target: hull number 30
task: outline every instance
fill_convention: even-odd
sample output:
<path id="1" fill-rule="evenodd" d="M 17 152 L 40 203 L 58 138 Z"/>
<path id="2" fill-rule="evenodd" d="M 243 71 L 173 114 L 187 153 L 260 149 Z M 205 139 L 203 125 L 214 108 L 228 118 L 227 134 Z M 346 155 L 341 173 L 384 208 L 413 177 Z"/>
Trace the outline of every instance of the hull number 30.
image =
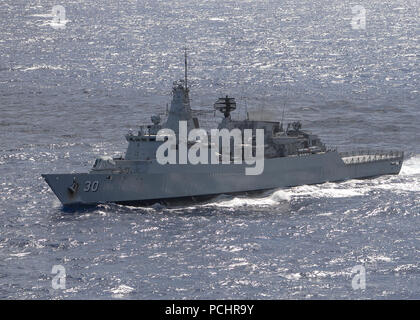
<path id="1" fill-rule="evenodd" d="M 85 186 L 83 191 L 88 192 L 95 192 L 97 191 L 99 186 L 99 182 L 97 181 L 91 181 L 87 180 L 86 182 L 85 180 Z"/>

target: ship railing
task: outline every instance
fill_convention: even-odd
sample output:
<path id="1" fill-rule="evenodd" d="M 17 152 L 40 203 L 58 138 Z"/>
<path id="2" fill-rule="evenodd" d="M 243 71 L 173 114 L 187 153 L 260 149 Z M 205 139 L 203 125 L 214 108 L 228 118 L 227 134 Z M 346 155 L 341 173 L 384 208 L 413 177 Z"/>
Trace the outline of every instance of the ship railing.
<path id="1" fill-rule="evenodd" d="M 383 151 L 361 150 L 356 151 L 344 152 L 339 153 L 340 156 L 345 163 L 348 164 L 364 163 L 377 161 L 384 160 L 401 159 L 403 156 L 403 152 L 399 151 Z"/>

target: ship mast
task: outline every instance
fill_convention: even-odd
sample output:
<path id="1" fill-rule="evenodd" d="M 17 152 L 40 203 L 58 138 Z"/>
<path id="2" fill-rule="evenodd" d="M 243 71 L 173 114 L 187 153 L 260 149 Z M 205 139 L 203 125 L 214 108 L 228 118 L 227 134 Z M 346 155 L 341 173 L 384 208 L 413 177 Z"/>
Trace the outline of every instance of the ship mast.
<path id="1" fill-rule="evenodd" d="M 185 79 L 184 77 L 185 88 L 186 92 L 188 89 L 187 74 L 187 49 L 185 46 L 184 50 L 185 50 L 184 54 L 185 60 Z"/>

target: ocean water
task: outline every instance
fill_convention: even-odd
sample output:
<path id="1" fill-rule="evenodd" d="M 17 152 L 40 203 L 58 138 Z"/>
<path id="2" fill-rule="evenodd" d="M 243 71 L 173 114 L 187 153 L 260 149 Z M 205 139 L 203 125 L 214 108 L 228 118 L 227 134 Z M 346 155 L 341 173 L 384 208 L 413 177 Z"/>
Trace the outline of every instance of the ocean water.
<path id="1" fill-rule="evenodd" d="M 366 29 L 354 29 L 352 7 L 360 3 L 345 0 L 277 1 L 271 0 L 147 1 L 75 0 L 63 1 L 67 22 L 62 29 L 53 28 L 51 10 L 59 1 L 3 0 L 0 6 L 0 297 L 4 299 L 179 299 L 188 298 L 197 299 L 420 299 L 420 63 L 420 1 L 361 1 L 366 10 Z M 343 150 L 362 148 L 404 150 L 406 158 L 400 175 L 270 191 L 257 197 L 223 195 L 205 203 L 176 206 L 129 207 L 111 204 L 75 211 L 65 211 L 41 177 L 41 173 L 88 171 L 97 155 L 121 155 L 127 146 L 123 135 L 149 120 L 151 115 L 164 112 L 169 101 L 172 82 L 183 77 L 183 49 L 189 48 L 189 75 L 192 105 L 204 126 L 210 128 L 221 119 L 213 116 L 212 104 L 221 94 L 235 96 L 239 105 L 234 117 L 243 118 L 247 110 L 280 117 L 284 108 L 286 121 L 301 120 L 304 128 L 317 134 L 329 145 Z M 362 265 L 366 271 L 366 289 L 357 291 L 352 286 L 352 267 Z M 66 271 L 66 289 L 52 289 L 53 265 L 62 265 Z"/>

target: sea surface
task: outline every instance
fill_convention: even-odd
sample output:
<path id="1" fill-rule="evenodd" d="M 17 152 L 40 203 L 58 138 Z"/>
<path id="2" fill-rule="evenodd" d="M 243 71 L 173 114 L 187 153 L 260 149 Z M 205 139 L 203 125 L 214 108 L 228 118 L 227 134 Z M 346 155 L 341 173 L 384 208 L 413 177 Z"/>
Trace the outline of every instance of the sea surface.
<path id="1" fill-rule="evenodd" d="M 345 0 L 215 0 L 127 1 L 71 0 L 63 1 L 3 0 L 0 5 L 0 299 L 420 299 L 420 2 L 404 0 L 349 1 Z M 110 204 L 77 211 L 65 210 L 41 177 L 42 173 L 88 171 L 97 156 L 121 156 L 127 145 L 124 134 L 149 121 L 151 115 L 164 112 L 171 98 L 172 82 L 183 77 L 183 47 L 188 47 L 192 106 L 204 127 L 213 128 L 221 118 L 213 113 L 212 105 L 219 96 L 228 94 L 237 98 L 238 108 L 233 117 L 243 119 L 247 111 L 280 120 L 284 109 L 285 121 L 302 120 L 303 128 L 319 135 L 330 146 L 343 151 L 365 148 L 383 150 L 404 150 L 406 158 L 400 175 L 270 191 L 257 197 L 222 195 L 208 202 L 171 206 L 132 207 Z M 53 289 L 52 267 L 62 265 L 66 272 L 66 289 Z M 363 266 L 366 272 L 366 289 L 353 289 L 354 266 Z M 65 7 L 65 29 L 53 23 L 52 7 L 59 4 Z M 366 25 L 358 24 L 351 8 L 361 4 L 365 9 Z"/>

